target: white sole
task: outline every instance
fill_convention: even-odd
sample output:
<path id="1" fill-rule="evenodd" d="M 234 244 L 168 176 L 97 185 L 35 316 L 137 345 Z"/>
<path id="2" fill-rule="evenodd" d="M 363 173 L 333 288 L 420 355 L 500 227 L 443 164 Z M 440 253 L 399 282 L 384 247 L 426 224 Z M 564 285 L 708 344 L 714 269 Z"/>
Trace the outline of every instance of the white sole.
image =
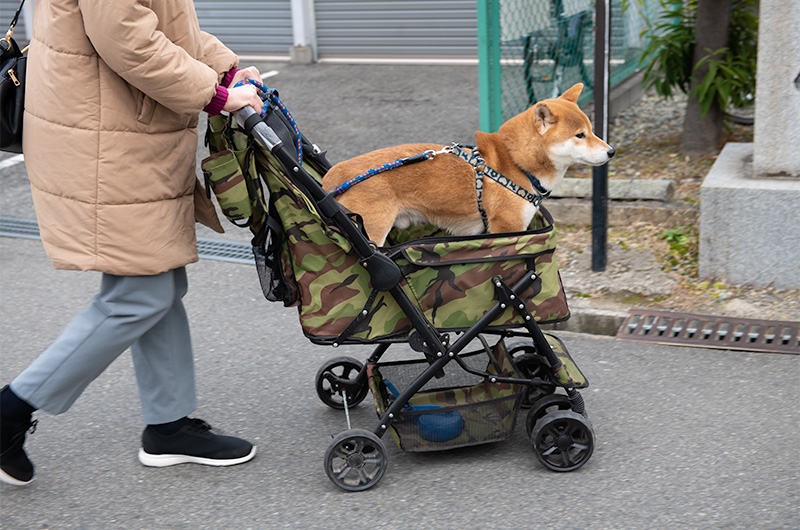
<path id="1" fill-rule="evenodd" d="M 256 446 L 253 446 L 249 454 L 239 458 L 233 459 L 214 459 L 177 454 L 149 454 L 141 447 L 137 456 L 141 464 L 150 467 L 166 467 L 186 463 L 192 463 L 213 466 L 230 466 L 240 464 L 251 460 L 256 455 Z"/>
<path id="2" fill-rule="evenodd" d="M 0 468 L 0 482 L 15 486 L 26 486 L 32 483 L 35 478 L 32 478 L 26 482 L 18 480 L 4 472 Z"/>

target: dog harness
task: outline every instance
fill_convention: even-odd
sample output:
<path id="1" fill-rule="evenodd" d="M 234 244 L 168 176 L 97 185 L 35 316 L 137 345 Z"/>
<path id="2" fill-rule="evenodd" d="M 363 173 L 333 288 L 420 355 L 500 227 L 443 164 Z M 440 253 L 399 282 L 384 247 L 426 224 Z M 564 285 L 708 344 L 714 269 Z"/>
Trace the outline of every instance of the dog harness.
<path id="1" fill-rule="evenodd" d="M 482 205 L 482 196 L 484 176 L 488 177 L 513 193 L 538 207 L 544 198 L 549 197 L 551 191 L 544 188 L 536 177 L 522 170 L 533 186 L 534 194 L 516 184 L 507 177 L 486 165 L 476 146 L 471 146 L 454 143 L 449 148 L 450 152 L 472 165 L 475 171 L 477 201 L 479 210 L 484 226 L 488 231 L 488 217 Z"/>
<path id="2" fill-rule="evenodd" d="M 340 185 L 331 192 L 335 196 L 340 195 L 356 184 L 363 181 L 372 176 L 401 166 L 428 160 L 439 154 L 446 153 L 451 153 L 466 161 L 473 166 L 475 173 L 475 184 L 478 209 L 485 228 L 488 232 L 488 217 L 482 205 L 482 199 L 484 176 L 491 179 L 518 196 L 538 207 L 543 199 L 550 196 L 551 191 L 546 189 L 536 177 L 522 170 L 533 186 L 534 192 L 530 192 L 488 166 L 476 147 L 457 143 L 453 143 L 438 151 L 431 150 L 382 165 L 362 173 Z"/>

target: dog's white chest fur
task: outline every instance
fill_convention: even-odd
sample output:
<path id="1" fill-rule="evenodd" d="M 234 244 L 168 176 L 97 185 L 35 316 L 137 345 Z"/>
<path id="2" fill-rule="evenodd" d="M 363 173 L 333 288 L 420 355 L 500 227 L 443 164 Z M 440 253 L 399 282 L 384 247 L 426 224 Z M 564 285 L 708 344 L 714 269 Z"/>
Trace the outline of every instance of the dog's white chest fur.
<path id="1" fill-rule="evenodd" d="M 485 229 L 482 219 L 478 215 L 477 219 L 473 218 L 449 219 L 429 219 L 423 214 L 417 210 L 411 209 L 407 209 L 400 212 L 395 219 L 394 224 L 397 228 L 405 229 L 414 224 L 429 223 L 433 223 L 455 235 L 467 236 L 472 235 L 477 235 L 483 233 Z"/>
<path id="2" fill-rule="evenodd" d="M 524 223 L 524 229 L 527 229 L 531 222 L 534 216 L 538 210 L 538 206 L 534 206 L 531 202 L 526 201 L 523 211 L 523 215 L 522 215 Z"/>

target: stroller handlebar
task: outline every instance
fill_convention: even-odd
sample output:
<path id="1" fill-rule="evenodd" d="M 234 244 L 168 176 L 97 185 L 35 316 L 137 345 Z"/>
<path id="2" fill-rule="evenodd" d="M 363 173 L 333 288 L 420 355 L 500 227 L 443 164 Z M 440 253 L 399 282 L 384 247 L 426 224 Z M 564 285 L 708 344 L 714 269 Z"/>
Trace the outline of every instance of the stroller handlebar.
<path id="1" fill-rule="evenodd" d="M 264 122 L 261 117 L 251 106 L 248 105 L 234 112 L 235 119 L 244 130 L 248 134 L 252 136 L 271 152 L 281 147 L 283 143 L 273 129 Z"/>

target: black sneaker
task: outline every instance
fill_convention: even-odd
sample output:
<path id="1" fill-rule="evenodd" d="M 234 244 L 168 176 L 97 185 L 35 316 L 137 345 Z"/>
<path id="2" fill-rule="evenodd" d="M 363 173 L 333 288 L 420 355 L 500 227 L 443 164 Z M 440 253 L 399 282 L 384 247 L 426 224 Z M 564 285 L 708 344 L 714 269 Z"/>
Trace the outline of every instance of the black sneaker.
<path id="1" fill-rule="evenodd" d="M 211 432 L 211 426 L 202 420 L 187 418 L 186 423 L 177 433 L 167 436 L 159 434 L 156 430 L 149 426 L 144 430 L 142 437 L 142 446 L 138 455 L 139 460 L 143 465 L 153 467 L 163 467 L 186 463 L 194 463 L 215 466 L 229 466 L 243 463 L 252 459 L 256 453 L 256 447 L 244 440 L 235 437 L 219 435 Z"/>
<path id="2" fill-rule="evenodd" d="M 14 423 L 0 420 L 0 481 L 11 485 L 22 486 L 29 484 L 34 478 L 34 467 L 23 448 L 26 434 L 29 430 L 31 434 L 35 431 L 38 420 L 21 423 Z"/>

